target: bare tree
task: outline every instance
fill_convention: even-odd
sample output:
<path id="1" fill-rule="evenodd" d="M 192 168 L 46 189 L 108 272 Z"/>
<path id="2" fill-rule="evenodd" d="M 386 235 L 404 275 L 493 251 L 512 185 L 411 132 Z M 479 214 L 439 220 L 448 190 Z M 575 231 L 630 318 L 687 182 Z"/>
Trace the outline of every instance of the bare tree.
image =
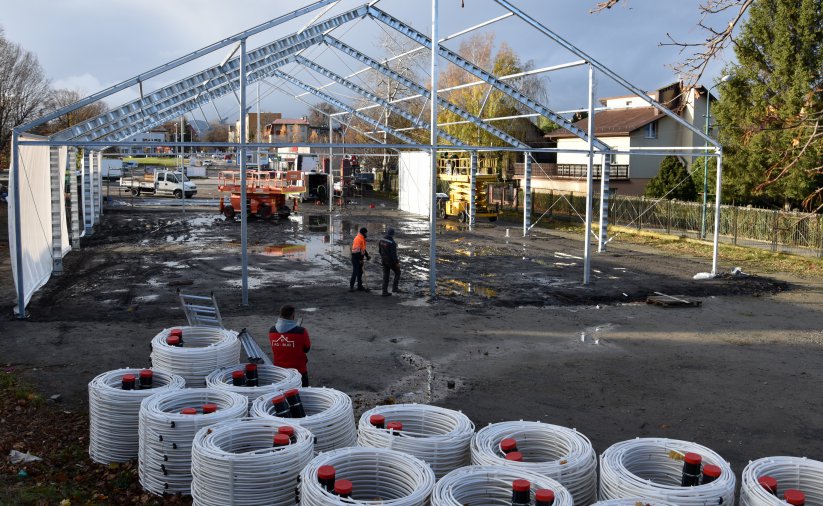
<path id="1" fill-rule="evenodd" d="M 45 76 L 36 56 L 18 45 L 7 40 L 0 28 L 0 157 L 8 156 L 11 132 L 12 128 L 36 117 L 43 110 L 49 91 L 49 83 Z"/>
<path id="2" fill-rule="evenodd" d="M 52 133 L 61 131 L 75 125 L 97 117 L 108 112 L 109 108 L 104 102 L 98 101 L 59 117 L 50 122 L 45 133 Z M 44 112 L 49 111 L 55 111 L 73 104 L 83 99 L 86 95 L 85 91 L 80 90 L 58 89 L 51 92 L 44 106 Z"/>

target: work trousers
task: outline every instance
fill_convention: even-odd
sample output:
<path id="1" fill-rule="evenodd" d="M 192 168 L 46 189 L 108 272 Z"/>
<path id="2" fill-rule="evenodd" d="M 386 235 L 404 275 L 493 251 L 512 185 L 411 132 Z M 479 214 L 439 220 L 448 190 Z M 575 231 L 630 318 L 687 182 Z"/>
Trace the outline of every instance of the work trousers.
<path id="1" fill-rule="evenodd" d="M 400 271 L 399 264 L 395 264 L 391 265 L 384 262 L 382 268 L 383 266 L 383 277 L 382 292 L 387 293 L 388 286 L 390 274 L 390 270 L 394 272 L 393 291 L 397 291 L 398 289 L 400 275 Z"/>
<path id="2" fill-rule="evenodd" d="M 354 288 L 356 281 L 357 285 L 357 288 L 363 288 L 362 278 L 363 270 L 363 259 L 364 257 L 362 253 L 352 253 L 351 255 L 353 272 L 352 273 L 350 281 L 350 288 Z"/>

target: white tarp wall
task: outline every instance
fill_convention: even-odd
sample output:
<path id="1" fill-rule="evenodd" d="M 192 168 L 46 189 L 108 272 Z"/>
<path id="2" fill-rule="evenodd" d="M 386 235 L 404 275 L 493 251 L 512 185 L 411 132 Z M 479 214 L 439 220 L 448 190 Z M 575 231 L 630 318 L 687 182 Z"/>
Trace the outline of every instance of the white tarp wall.
<path id="1" fill-rule="evenodd" d="M 414 152 L 401 152 L 399 159 L 399 209 L 407 212 L 424 216 L 428 216 L 430 211 L 431 197 L 431 158 L 429 152 L 421 151 Z"/>
<path id="2" fill-rule="evenodd" d="M 59 187 L 54 190 L 59 193 L 54 200 L 55 207 L 59 205 L 60 211 L 52 208 L 52 170 L 59 171 L 61 166 L 50 167 L 50 148 L 46 146 L 32 146 L 20 145 L 19 150 L 19 173 L 11 169 L 9 177 L 9 189 L 13 189 L 19 177 L 20 217 L 15 214 L 15 194 L 10 190 L 8 207 L 9 211 L 8 219 L 9 241 L 12 270 L 15 286 L 23 285 L 24 305 L 28 303 L 33 293 L 47 282 L 53 270 L 53 256 L 61 252 L 65 254 L 70 248 L 66 231 L 64 209 L 65 205 L 64 190 L 64 178 L 61 170 Z M 19 223 L 21 233 L 22 269 L 18 273 L 16 225 Z M 44 140 L 44 138 L 27 134 L 19 136 L 19 141 Z M 61 237 L 57 238 L 60 246 L 53 248 L 54 234 L 58 230 Z M 64 148 L 57 159 L 65 161 L 66 152 Z M 54 227 L 56 218 L 62 221 L 59 227 Z M 14 311 L 18 314 L 25 314 L 17 306 Z"/>
<path id="3" fill-rule="evenodd" d="M 93 187 L 95 198 L 93 202 L 94 208 L 94 223 L 99 224 L 101 220 L 103 195 L 102 194 L 102 183 L 103 161 L 102 152 L 98 151 L 92 153 L 96 154 L 95 159 L 93 183 Z"/>

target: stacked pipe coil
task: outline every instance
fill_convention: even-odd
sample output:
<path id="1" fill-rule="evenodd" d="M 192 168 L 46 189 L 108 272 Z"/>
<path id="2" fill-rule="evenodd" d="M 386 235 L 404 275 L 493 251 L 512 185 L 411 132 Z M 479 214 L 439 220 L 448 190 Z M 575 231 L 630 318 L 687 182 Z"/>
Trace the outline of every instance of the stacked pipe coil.
<path id="1" fill-rule="evenodd" d="M 357 434 L 351 398 L 344 393 L 334 389 L 306 387 L 298 389 L 302 404 L 306 414 L 305 418 L 281 418 L 276 416 L 272 399 L 280 394 L 269 394 L 260 397 L 253 402 L 250 412 L 252 417 L 273 418 L 302 426 L 310 430 L 315 436 L 315 452 L 324 452 L 335 449 L 355 446 L 357 439 Z"/>
<path id="2" fill-rule="evenodd" d="M 667 502 L 660 500 L 651 500 L 644 498 L 639 498 L 636 497 L 632 498 L 628 498 L 614 499 L 599 501 L 590 506 L 677 506 L 673 503 Z"/>
<path id="3" fill-rule="evenodd" d="M 569 491 L 578 505 L 589 505 L 595 501 L 597 482 L 597 458 L 589 439 L 575 430 L 560 426 L 539 422 L 512 421 L 491 424 L 479 431 L 472 442 L 471 453 L 472 463 L 479 465 L 501 465 L 510 466 L 518 470 L 526 470 L 547 476 L 559 482 Z M 515 439 L 518 451 L 522 456 L 522 461 L 508 460 L 501 447 L 501 442 L 505 439 Z"/>
<path id="4" fill-rule="evenodd" d="M 786 490 L 798 490 L 805 494 L 806 504 L 814 505 L 823 504 L 823 462 L 800 457 L 777 456 L 762 458 L 751 462 L 744 468 L 741 478 L 741 495 L 740 502 L 741 506 L 760 506 L 785 505 L 783 498 Z M 758 480 L 768 475 L 776 481 L 775 495 L 769 492 Z"/>
<path id="5" fill-rule="evenodd" d="M 211 506 L 262 504 L 280 506 L 291 506 L 295 504 L 300 472 L 313 458 L 313 436 L 307 429 L 277 420 L 247 419 L 227 421 L 211 427 L 200 429 L 194 437 L 192 448 L 192 475 L 191 492 L 194 505 Z M 290 427 L 293 432 L 291 441 L 277 448 L 274 439 L 281 427 Z"/>
<path id="6" fill-rule="evenodd" d="M 93 461 L 105 464 L 117 462 L 125 462 L 138 457 L 138 418 L 141 402 L 148 396 L 170 390 L 178 390 L 185 388 L 185 380 L 180 376 L 157 370 L 152 370 L 152 388 L 124 390 L 122 386 L 123 376 L 132 375 L 138 377 L 143 369 L 123 368 L 100 374 L 88 383 L 90 427 L 89 454 Z"/>
<path id="7" fill-rule="evenodd" d="M 309 463 L 301 474 L 301 506 L 319 506 L 353 504 L 397 506 L 407 506 L 428 505 L 435 482 L 434 473 L 426 463 L 416 457 L 392 450 L 381 448 L 343 448 L 322 453 Z M 326 490 L 318 481 L 318 471 L 321 466 L 333 466 L 336 480 L 349 480 L 354 490 L 350 498 L 342 498 Z"/>
<path id="8" fill-rule="evenodd" d="M 423 460 L 429 464 L 438 479 L 455 469 L 468 465 L 470 458 L 470 445 L 475 429 L 474 425 L 468 417 L 459 412 L 435 406 L 416 404 L 401 404 L 388 406 L 379 406 L 364 413 L 359 420 L 358 431 L 358 445 L 371 447 L 388 448 L 410 454 Z M 372 416 L 382 417 L 386 422 L 402 422 L 402 430 L 395 436 L 395 431 L 377 427 L 371 423 Z"/>
<path id="9" fill-rule="evenodd" d="M 533 500 L 536 491 L 542 489 L 554 491 L 554 499 L 553 506 L 573 506 L 574 502 L 572 496 L 567 489 L 555 480 L 533 471 L 500 465 L 486 465 L 478 466 L 474 465 L 457 469 L 449 473 L 438 481 L 434 489 L 431 502 L 432 506 L 461 506 L 467 504 L 511 504 L 512 496 L 512 488 L 514 480 L 528 480 L 531 487 L 529 494 Z"/>
<path id="10" fill-rule="evenodd" d="M 192 442 L 197 431 L 204 427 L 211 426 L 223 421 L 242 418 L 247 412 L 248 401 L 245 397 L 235 393 L 202 388 L 175 390 L 150 396 L 142 402 L 139 414 L 139 445 L 138 458 L 139 480 L 144 489 L 155 494 L 172 493 L 190 494 L 191 476 L 191 454 Z M 214 412 L 204 413 L 200 410 L 207 406 Z M 195 410 L 194 414 L 184 414 L 190 410 Z"/>
<path id="11" fill-rule="evenodd" d="M 600 484 L 599 495 L 601 499 L 614 499 L 626 497 L 643 497 L 653 501 L 666 501 L 683 506 L 702 506 L 734 504 L 735 494 L 735 477 L 729 464 L 713 451 L 696 443 L 662 438 L 638 438 L 612 445 L 600 457 Z M 720 476 L 710 483 L 687 487 L 681 486 L 683 471 L 683 458 L 688 453 L 694 453 L 701 456 L 703 465 L 709 464 L 720 467 Z"/>
<path id="12" fill-rule="evenodd" d="M 244 371 L 246 364 L 239 364 L 234 366 L 222 368 L 214 371 L 206 377 L 206 384 L 208 388 L 219 389 L 241 394 L 247 397 L 250 403 L 262 395 L 268 394 L 300 387 L 302 383 L 301 375 L 297 370 L 278 367 L 273 365 L 261 364 L 257 365 L 257 375 L 259 386 L 235 386 L 232 382 L 232 374 L 236 371 Z"/>
<path id="13" fill-rule="evenodd" d="M 237 337 L 237 332 L 223 329 L 206 327 L 179 327 L 172 329 L 164 329 L 151 340 L 151 359 L 154 368 L 167 371 L 182 376 L 186 381 L 187 388 L 206 387 L 205 378 L 216 369 L 231 366 L 240 362 L 241 344 Z M 167 340 L 174 329 L 181 329 L 183 337 L 183 346 L 176 346 L 168 343 Z"/>

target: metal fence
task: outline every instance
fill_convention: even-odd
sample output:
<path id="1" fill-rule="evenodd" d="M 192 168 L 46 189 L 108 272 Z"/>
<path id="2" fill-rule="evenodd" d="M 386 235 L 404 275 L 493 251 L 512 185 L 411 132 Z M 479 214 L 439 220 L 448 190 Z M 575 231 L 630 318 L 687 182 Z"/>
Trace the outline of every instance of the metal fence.
<path id="1" fill-rule="evenodd" d="M 720 217 L 720 235 L 722 241 L 738 245 L 760 247 L 771 251 L 823 257 L 823 215 L 818 214 L 722 205 Z M 609 223 L 641 230 L 648 230 L 699 238 L 703 227 L 702 204 L 698 203 L 615 195 L 610 198 Z M 533 192 L 532 203 L 533 222 L 540 217 L 565 219 L 585 217 L 585 194 L 572 192 L 554 193 Z M 522 191 L 512 186 L 492 186 L 489 193 L 490 203 L 498 203 L 504 208 L 522 210 Z M 710 202 L 706 208 L 705 237 L 711 239 L 714 232 L 714 203 Z M 599 195 L 593 199 L 593 214 L 595 222 L 599 220 Z"/>

